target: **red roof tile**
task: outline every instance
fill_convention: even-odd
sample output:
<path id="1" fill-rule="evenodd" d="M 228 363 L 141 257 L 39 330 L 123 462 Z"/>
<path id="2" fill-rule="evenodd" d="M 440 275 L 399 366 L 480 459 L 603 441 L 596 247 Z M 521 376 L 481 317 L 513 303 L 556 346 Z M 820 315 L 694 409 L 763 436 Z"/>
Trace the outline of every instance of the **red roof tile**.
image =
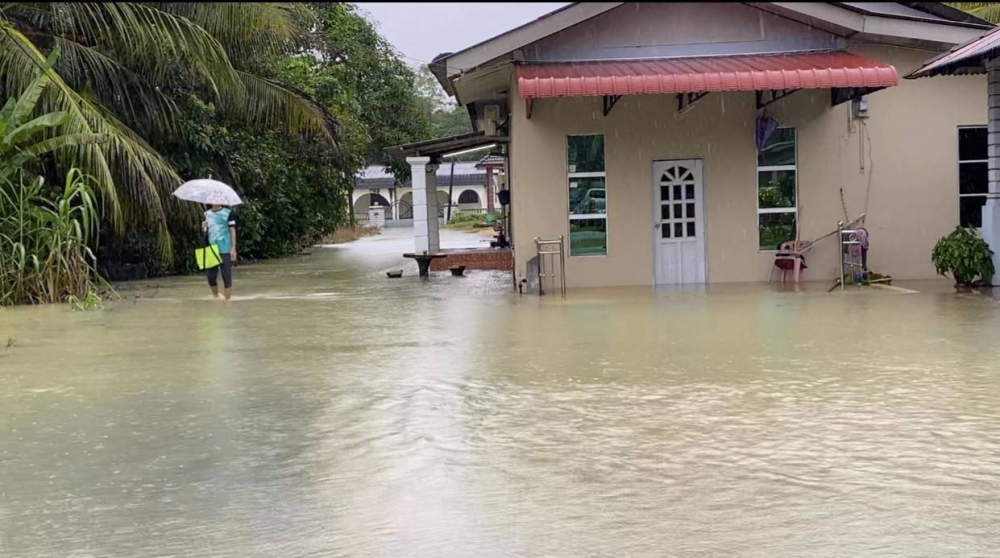
<path id="1" fill-rule="evenodd" d="M 898 71 L 891 65 L 847 52 L 823 52 L 794 54 L 722 56 L 687 58 L 561 63 L 541 63 L 521 65 L 517 69 L 519 89 L 522 98 L 545 98 L 550 97 L 655 94 L 702 92 L 863 87 L 872 88 L 899 85 Z"/>

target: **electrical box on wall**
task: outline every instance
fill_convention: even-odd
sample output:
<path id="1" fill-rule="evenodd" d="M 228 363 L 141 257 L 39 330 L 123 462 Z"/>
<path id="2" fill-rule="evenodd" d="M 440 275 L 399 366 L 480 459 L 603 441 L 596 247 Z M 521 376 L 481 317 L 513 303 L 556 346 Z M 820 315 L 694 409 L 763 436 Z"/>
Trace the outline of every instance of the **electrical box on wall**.
<path id="1" fill-rule="evenodd" d="M 497 135 L 497 127 L 500 117 L 500 105 L 492 104 L 484 106 L 484 131 L 487 136 L 493 136 Z"/>
<path id="2" fill-rule="evenodd" d="M 869 107 L 868 100 L 864 97 L 852 100 L 852 107 L 853 117 L 856 119 L 865 119 L 869 118 Z"/>

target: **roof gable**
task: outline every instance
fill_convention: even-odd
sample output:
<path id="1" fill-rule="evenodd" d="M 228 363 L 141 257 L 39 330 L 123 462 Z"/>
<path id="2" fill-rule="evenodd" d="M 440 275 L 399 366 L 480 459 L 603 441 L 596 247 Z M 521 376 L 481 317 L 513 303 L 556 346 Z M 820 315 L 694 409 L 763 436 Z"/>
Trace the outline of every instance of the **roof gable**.
<path id="1" fill-rule="evenodd" d="M 758 2 L 754 3 L 732 3 L 756 8 L 804 25 L 841 37 L 861 35 L 873 40 L 898 38 L 905 41 L 924 41 L 948 46 L 964 42 L 990 28 L 986 22 L 937 2 L 914 2 L 902 3 L 880 2 L 869 3 L 855 2 Z M 434 63 L 438 78 L 450 93 L 451 78 L 499 59 L 508 61 L 516 59 L 515 51 L 554 35 L 560 34 L 589 20 L 629 3 L 574 3 L 539 18 L 522 26 L 457 52 L 440 55 Z M 697 3 L 707 7 L 711 3 Z"/>
<path id="2" fill-rule="evenodd" d="M 784 53 L 841 49 L 845 44 L 844 40 L 833 34 L 747 4 L 737 3 L 712 3 L 679 2 L 675 3 L 627 3 L 521 48 L 521 58 L 526 62 L 629 60 L 721 55 Z"/>

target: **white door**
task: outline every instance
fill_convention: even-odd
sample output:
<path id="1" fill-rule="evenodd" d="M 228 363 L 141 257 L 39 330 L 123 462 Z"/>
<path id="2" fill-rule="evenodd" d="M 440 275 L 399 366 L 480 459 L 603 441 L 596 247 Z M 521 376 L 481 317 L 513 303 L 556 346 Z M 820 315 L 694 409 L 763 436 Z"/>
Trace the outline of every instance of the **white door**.
<path id="1" fill-rule="evenodd" d="M 681 284 L 704 283 L 706 279 L 705 250 L 705 216 L 701 160 L 680 160 L 676 161 L 653 161 L 654 216 L 654 238 L 655 278 L 656 284 Z"/>

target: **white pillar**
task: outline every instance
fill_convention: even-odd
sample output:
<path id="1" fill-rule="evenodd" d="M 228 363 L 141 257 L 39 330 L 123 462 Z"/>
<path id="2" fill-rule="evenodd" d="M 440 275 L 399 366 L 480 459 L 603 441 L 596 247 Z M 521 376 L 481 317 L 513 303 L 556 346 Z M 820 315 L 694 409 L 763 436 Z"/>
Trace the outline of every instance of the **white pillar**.
<path id="1" fill-rule="evenodd" d="M 993 251 L 993 263 L 997 271 L 992 280 L 992 285 L 1000 285 L 1000 59 L 995 59 L 987 62 L 988 76 L 988 161 L 988 174 L 989 182 L 987 199 L 982 211 L 982 227 L 981 232 L 984 239 Z"/>
<path id="2" fill-rule="evenodd" d="M 411 176 L 413 207 L 413 226 L 416 253 L 426 252 L 431 253 L 436 253 L 440 251 L 437 193 L 436 186 L 436 164 L 430 164 L 430 157 L 408 157 L 407 161 L 411 167 Z"/>

